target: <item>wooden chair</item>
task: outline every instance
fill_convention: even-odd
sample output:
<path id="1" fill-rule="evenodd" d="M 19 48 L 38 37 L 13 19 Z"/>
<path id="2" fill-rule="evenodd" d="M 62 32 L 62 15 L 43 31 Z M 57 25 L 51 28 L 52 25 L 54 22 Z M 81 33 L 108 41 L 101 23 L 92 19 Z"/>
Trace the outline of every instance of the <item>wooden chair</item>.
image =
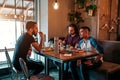
<path id="1" fill-rule="evenodd" d="M 22 70 L 26 78 L 26 80 L 54 80 L 54 78 L 45 74 L 32 75 L 32 76 L 29 75 L 29 71 L 27 67 L 26 62 L 21 58 L 19 58 L 19 62 Z"/>

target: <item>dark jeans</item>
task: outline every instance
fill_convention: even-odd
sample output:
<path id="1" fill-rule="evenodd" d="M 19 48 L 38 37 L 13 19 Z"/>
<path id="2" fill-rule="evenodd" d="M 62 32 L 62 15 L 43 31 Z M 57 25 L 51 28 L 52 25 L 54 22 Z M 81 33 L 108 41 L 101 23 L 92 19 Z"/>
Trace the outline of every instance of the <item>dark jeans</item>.
<path id="1" fill-rule="evenodd" d="M 80 80 L 79 73 L 79 68 L 77 66 L 77 61 L 72 61 L 70 64 L 70 68 L 72 76 L 72 80 Z"/>
<path id="2" fill-rule="evenodd" d="M 68 62 L 64 63 L 64 73 L 63 77 L 64 75 L 64 80 L 68 80 L 69 73 L 69 69 L 71 69 L 70 66 L 71 62 Z M 59 63 L 55 61 L 52 62 L 57 66 L 55 67 L 60 67 L 60 63 Z"/>
<path id="3" fill-rule="evenodd" d="M 44 66 L 42 62 L 36 62 L 32 60 L 27 60 L 26 62 L 25 60 L 28 70 L 30 70 L 32 72 L 29 74 L 34 75 L 39 74 L 41 71 L 42 73 L 42 71 L 44 68 Z M 21 71 L 21 67 L 20 66 L 19 61 L 15 63 L 13 63 L 13 64 L 15 68 L 19 71 Z"/>
<path id="4" fill-rule="evenodd" d="M 101 66 L 102 63 L 101 59 L 100 61 L 98 61 L 97 63 L 93 63 L 93 65 L 92 66 L 89 66 L 85 64 L 84 63 L 86 60 L 82 60 L 82 65 L 81 66 L 82 66 L 81 70 L 80 70 L 83 75 L 84 80 L 91 80 L 89 79 L 89 70 L 91 70 L 91 69 L 95 69 Z M 94 61 L 93 62 L 94 62 Z"/>
<path id="5" fill-rule="evenodd" d="M 27 64 L 26 62 L 28 69 L 28 70 L 32 70 L 32 73 L 30 74 L 34 75 L 39 74 L 41 71 L 42 73 L 42 71 L 44 68 L 44 66 L 42 62 L 37 62 L 30 60 L 28 62 L 27 60 Z"/>

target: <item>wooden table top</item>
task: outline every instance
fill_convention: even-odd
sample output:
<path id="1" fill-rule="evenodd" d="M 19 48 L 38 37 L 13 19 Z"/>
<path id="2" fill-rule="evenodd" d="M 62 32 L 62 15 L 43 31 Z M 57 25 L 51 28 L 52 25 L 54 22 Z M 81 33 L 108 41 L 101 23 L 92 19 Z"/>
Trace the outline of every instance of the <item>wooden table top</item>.
<path id="1" fill-rule="evenodd" d="M 60 52 L 57 54 L 54 53 L 54 50 L 46 50 L 48 49 L 45 50 L 40 52 L 40 54 L 48 58 L 53 60 L 54 59 L 56 61 L 62 61 L 63 62 L 72 60 L 79 59 L 87 57 L 90 57 L 98 55 L 97 53 L 93 52 L 79 51 L 78 52 L 72 51 L 74 52 L 64 51 Z"/>

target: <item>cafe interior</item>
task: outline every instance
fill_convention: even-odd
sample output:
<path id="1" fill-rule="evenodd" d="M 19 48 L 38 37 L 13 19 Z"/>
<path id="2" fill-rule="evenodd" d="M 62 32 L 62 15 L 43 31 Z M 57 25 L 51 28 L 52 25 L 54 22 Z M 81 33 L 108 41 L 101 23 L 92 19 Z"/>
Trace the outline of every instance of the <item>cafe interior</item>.
<path id="1" fill-rule="evenodd" d="M 95 38 L 102 47 L 104 51 L 103 64 L 97 69 L 93 70 L 89 70 L 90 80 L 120 80 L 120 0 L 0 0 L 0 30 L 0 80 L 30 80 L 28 79 L 19 79 L 16 77 L 24 77 L 24 72 L 19 74 L 12 71 L 8 58 L 5 53 L 7 51 L 11 61 L 12 61 L 16 42 L 20 35 L 21 35 L 26 32 L 25 26 L 27 21 L 33 21 L 37 22 L 38 28 L 38 30 L 43 32 L 44 36 L 44 47 L 50 47 L 50 45 L 54 39 L 54 37 L 58 37 L 59 38 L 64 39 L 68 33 L 67 26 L 72 23 L 76 24 L 78 28 L 78 29 L 83 26 L 88 26 L 91 30 L 91 36 Z M 48 76 L 50 76 L 55 80 L 65 80 L 60 76 L 61 74 L 59 68 L 57 68 L 53 62 L 56 58 L 55 56 L 53 60 L 50 57 L 49 66 L 48 65 L 49 69 L 50 70 Z M 42 61 L 44 64 L 46 60 L 49 57 L 45 55 L 41 55 L 35 54 L 37 53 L 33 51 L 31 56 L 30 58 L 35 61 Z M 69 70 L 68 80 L 75 80 L 72 77 L 71 73 Z M 46 74 L 45 70 L 41 73 Z M 30 79 L 33 80 L 41 80 L 39 79 Z M 61 63 L 65 61 L 60 60 Z M 42 79 L 45 80 L 49 80 L 47 79 Z M 79 80 L 83 80 L 85 79 L 81 79 Z M 12 77 L 14 76 L 15 78 Z"/>

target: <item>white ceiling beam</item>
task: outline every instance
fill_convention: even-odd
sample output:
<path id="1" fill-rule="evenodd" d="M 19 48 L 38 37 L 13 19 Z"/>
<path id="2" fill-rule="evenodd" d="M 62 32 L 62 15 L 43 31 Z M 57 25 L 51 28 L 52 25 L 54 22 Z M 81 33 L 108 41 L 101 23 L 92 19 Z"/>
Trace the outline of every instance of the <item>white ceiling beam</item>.
<path id="1" fill-rule="evenodd" d="M 15 7 L 13 6 L 6 5 L 4 8 L 11 9 L 15 9 Z M 20 7 L 16 7 L 16 10 L 17 9 L 21 9 L 26 10 L 28 8 L 23 7 L 25 8 Z M 0 8 L 2 6 L 0 3 Z M 30 9 L 28 10 L 32 10 L 34 9 Z"/>
<path id="2" fill-rule="evenodd" d="M 2 7 L 0 9 L 0 13 L 2 13 L 2 8 L 4 8 L 6 4 L 7 0 L 4 0 L 3 3 Z"/>
<path id="3" fill-rule="evenodd" d="M 32 2 L 29 2 L 25 11 L 20 13 L 24 15 L 24 20 L 26 20 L 26 18 L 28 15 L 28 10 L 32 8 Z"/>
<path id="4" fill-rule="evenodd" d="M 9 15 L 10 13 L 11 15 L 14 11 L 15 13 L 15 7 L 17 8 L 20 4 L 20 1 L 22 0 L 17 0 L 19 1 L 15 4 L 17 5 L 15 6 L 14 5 L 14 9 L 10 11 Z"/>

